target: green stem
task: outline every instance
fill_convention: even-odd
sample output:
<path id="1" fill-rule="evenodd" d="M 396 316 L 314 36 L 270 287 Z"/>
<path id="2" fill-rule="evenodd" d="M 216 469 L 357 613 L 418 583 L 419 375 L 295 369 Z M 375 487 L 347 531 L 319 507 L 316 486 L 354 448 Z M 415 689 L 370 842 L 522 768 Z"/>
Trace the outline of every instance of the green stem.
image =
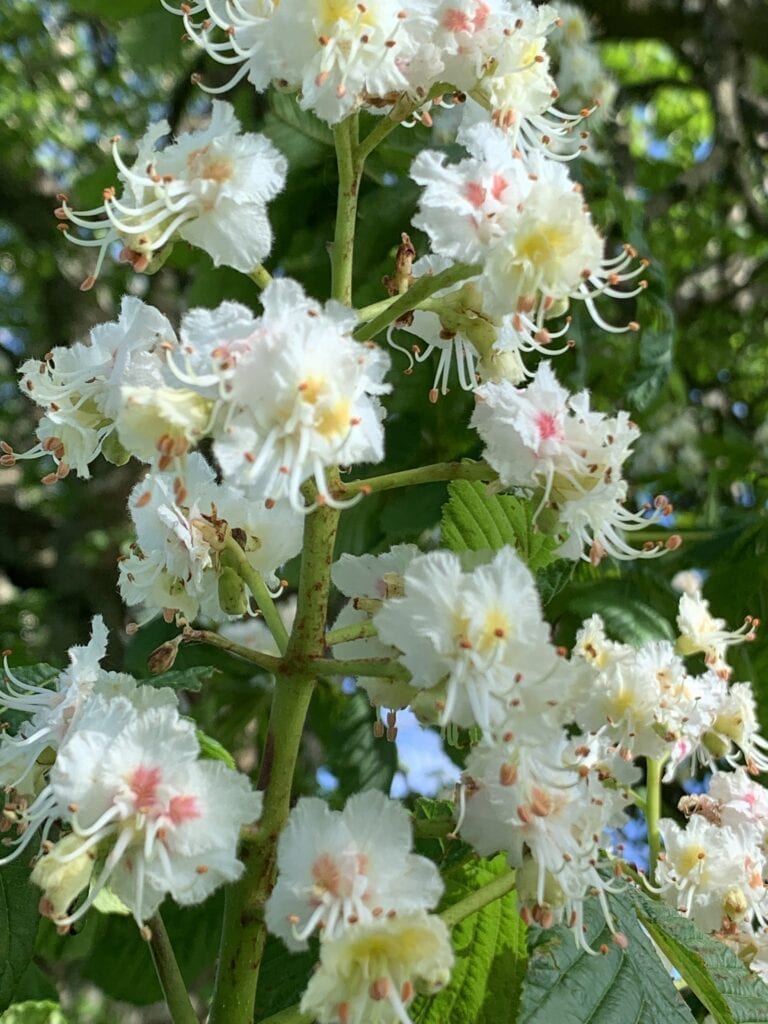
<path id="1" fill-rule="evenodd" d="M 260 573 L 251 566 L 242 548 L 231 536 L 225 542 L 225 548 L 237 563 L 237 572 L 249 588 L 280 651 L 283 655 L 287 649 L 289 636 L 272 597 Z"/>
<path id="2" fill-rule="evenodd" d="M 370 659 L 352 659 L 348 660 L 334 659 L 313 659 L 308 663 L 314 676 L 324 677 L 337 675 L 387 678 L 408 682 L 411 678 L 410 672 L 398 662 L 389 658 L 372 658 Z"/>
<path id="3" fill-rule="evenodd" d="M 367 322 L 372 320 L 387 311 L 393 303 L 395 303 L 401 296 L 397 294 L 387 298 L 360 308 L 356 310 L 357 317 L 360 322 Z"/>
<path id="4" fill-rule="evenodd" d="M 659 853 L 661 849 L 661 842 L 659 830 L 659 822 L 661 815 L 661 774 L 666 758 L 656 759 L 646 758 L 646 815 L 649 851 L 649 865 L 648 876 L 651 884 L 655 884 L 657 862 Z"/>
<path id="5" fill-rule="evenodd" d="M 362 163 L 385 138 L 417 109 L 420 104 L 404 94 L 393 107 L 389 113 L 378 119 L 375 126 L 356 147 L 355 156 Z"/>
<path id="6" fill-rule="evenodd" d="M 510 870 L 474 892 L 445 910 L 439 915 L 450 929 L 467 917 L 513 890 L 515 886 L 516 876 L 516 870 Z"/>
<path id="7" fill-rule="evenodd" d="M 352 278 L 357 205 L 363 162 L 356 157 L 357 135 L 359 128 L 358 115 L 354 114 L 334 128 L 339 180 L 336 225 L 331 254 L 332 276 L 332 296 L 348 306 L 352 305 Z"/>
<path id="8" fill-rule="evenodd" d="M 313 1024 L 315 1017 L 312 1015 L 302 1014 L 297 1004 L 264 1019 L 260 1024 Z"/>
<path id="9" fill-rule="evenodd" d="M 383 312 L 375 316 L 368 322 L 357 327 L 353 334 L 356 339 L 363 340 L 371 339 L 390 324 L 418 307 L 420 303 L 438 291 L 478 275 L 483 269 L 479 266 L 458 263 L 435 275 L 426 275 L 416 280 L 409 290 L 387 305 Z"/>
<path id="10" fill-rule="evenodd" d="M 273 280 L 271 275 L 262 264 L 257 264 L 257 266 L 251 271 L 249 275 L 259 288 L 263 290 Z"/>
<path id="11" fill-rule="evenodd" d="M 465 462 L 445 462 L 353 481 L 342 484 L 336 493 L 339 497 L 348 498 L 362 491 L 367 494 L 427 483 L 457 480 L 476 480 L 489 482 L 497 479 L 497 473 L 484 462 Z"/>
<path id="12" fill-rule="evenodd" d="M 185 630 L 183 637 L 185 642 L 200 642 L 228 652 L 274 674 L 282 664 L 281 659 L 274 657 L 232 641 L 212 631 L 190 629 Z"/>
<path id="13" fill-rule="evenodd" d="M 285 666 L 305 664 L 307 672 L 277 676 L 259 783 L 265 794 L 258 841 L 247 846 L 243 852 L 246 869 L 242 880 L 227 892 L 218 969 L 209 1024 L 251 1024 L 257 983 L 266 937 L 263 908 L 274 882 L 278 839 L 288 819 L 293 778 L 305 720 L 315 683 L 310 667 L 315 659 L 322 659 L 332 558 L 339 513 L 325 505 L 307 516 L 295 622 L 286 654 Z M 311 504 L 315 496 L 314 484 L 304 486 L 304 496 Z"/>
<path id="14" fill-rule="evenodd" d="M 340 627 L 330 631 L 326 634 L 325 641 L 326 646 L 330 647 L 356 640 L 376 637 L 378 633 L 377 629 L 373 622 L 369 620 L 353 623 L 344 627 Z"/>
<path id="15" fill-rule="evenodd" d="M 166 930 L 158 911 L 148 922 L 150 933 L 149 944 L 153 962 L 173 1024 L 198 1024 L 198 1017 L 193 1008 Z"/>

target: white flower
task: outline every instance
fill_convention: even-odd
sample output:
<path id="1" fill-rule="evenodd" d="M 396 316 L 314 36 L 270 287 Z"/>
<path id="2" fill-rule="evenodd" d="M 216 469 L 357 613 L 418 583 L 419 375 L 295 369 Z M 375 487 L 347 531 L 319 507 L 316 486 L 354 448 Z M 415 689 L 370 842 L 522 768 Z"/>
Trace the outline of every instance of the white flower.
<path id="1" fill-rule="evenodd" d="M 257 91 L 264 91 L 271 79 L 300 92 L 300 104 L 331 124 L 337 123 L 362 106 L 375 109 L 391 106 L 403 92 L 424 96 L 441 64 L 432 55 L 431 37 L 434 21 L 428 0 L 373 0 L 365 5 L 349 0 L 239 0 L 227 8 L 218 0 L 197 3 L 184 15 L 188 34 L 215 59 L 226 64 L 241 64 L 226 86 L 205 91 L 222 93 L 247 75 Z M 207 21 L 193 23 L 193 15 L 208 13 Z M 220 42 L 216 29 L 225 31 Z"/>
<path id="2" fill-rule="evenodd" d="M 680 636 L 676 645 L 681 654 L 690 655 L 699 652 L 705 653 L 706 664 L 716 671 L 724 673 L 727 679 L 731 671 L 725 662 L 725 658 L 728 647 L 741 643 L 754 640 L 759 621 L 751 616 L 746 617 L 743 625 L 737 630 L 731 631 L 727 630 L 725 620 L 713 617 L 709 610 L 709 603 L 698 590 L 681 594 L 677 619 Z"/>
<path id="3" fill-rule="evenodd" d="M 718 823 L 736 829 L 752 829 L 759 837 L 762 844 L 768 836 L 768 790 L 753 779 L 743 767 L 737 767 L 733 772 L 714 771 L 711 777 L 708 792 L 708 797 L 717 802 Z"/>
<path id="4" fill-rule="evenodd" d="M 0 785 L 21 794 L 32 795 L 39 788 L 40 776 L 50 765 L 54 754 L 77 723 L 94 694 L 121 695 L 133 704 L 146 695 L 150 699 L 145 706 L 175 705 L 178 699 L 169 688 L 140 687 L 129 675 L 104 671 L 99 664 L 106 654 L 107 631 L 101 615 L 93 618 L 91 641 L 85 646 L 76 646 L 69 650 L 69 666 L 55 676 L 49 685 L 40 686 L 23 682 L 14 675 L 5 659 L 4 663 L 7 685 L 0 697 L 3 706 L 18 712 L 30 713 L 31 717 L 22 723 L 16 736 L 3 732 L 0 736 Z M 38 763 L 41 755 L 45 755 L 43 762 Z"/>
<path id="5" fill-rule="evenodd" d="M 468 757 L 462 799 L 464 803 L 456 830 L 484 857 L 503 850 L 511 865 L 524 870 L 519 893 L 528 912 L 523 916 L 547 927 L 566 917 L 580 946 L 587 948 L 583 932 L 583 904 L 588 895 L 597 890 L 610 931 L 616 932 L 605 897 L 606 884 L 596 870 L 603 829 L 622 820 L 622 806 L 628 801 L 604 787 L 594 773 L 589 745 L 575 757 L 562 730 L 551 730 L 546 737 L 541 733 L 535 741 L 524 731 L 492 744 L 484 742 L 474 748 Z M 583 765 L 579 762 L 585 753 L 588 759 Z"/>
<path id="6" fill-rule="evenodd" d="M 665 850 L 657 865 L 657 879 L 665 899 L 707 932 L 718 931 L 730 922 L 750 921 L 755 913 L 764 926 L 768 905 L 763 878 L 766 866 L 763 852 L 756 846 L 751 832 L 716 825 L 700 815 L 694 815 L 683 830 L 672 820 L 662 819 L 659 824 Z"/>
<path id="7" fill-rule="evenodd" d="M 402 544 L 381 555 L 353 556 L 345 553 L 332 567 L 332 581 L 341 592 L 352 599 L 343 607 L 334 624 L 333 629 L 371 621 L 367 611 L 356 608 L 354 599 L 360 597 L 373 601 L 401 595 L 404 587 L 403 575 L 411 561 L 421 552 L 414 544 Z M 373 677 L 357 677 L 357 684 L 364 689 L 372 705 L 398 709 L 407 706 L 417 698 L 419 691 L 406 682 Z M 342 659 L 397 658 L 397 648 L 384 644 L 375 636 L 333 645 L 334 657 Z"/>
<path id="8" fill-rule="evenodd" d="M 546 506 L 556 514 L 560 532 L 567 535 L 558 552 L 565 557 L 590 559 L 596 564 L 606 553 L 618 558 L 650 557 L 663 553 L 663 544 L 639 551 L 623 538 L 624 531 L 637 531 L 653 523 L 671 507 L 663 496 L 656 500 L 656 511 L 648 517 L 630 512 L 624 508 L 627 486 L 621 475 L 624 463 L 639 432 L 624 411 L 612 418 L 590 410 L 588 391 L 573 396 L 560 386 L 549 364 L 542 361 L 528 387 L 519 390 L 506 381 L 486 384 L 477 389 L 478 402 L 471 421 L 485 443 L 484 457 L 497 472 L 504 487 L 534 488 L 539 500 L 538 516 Z M 668 546 L 676 546 L 680 540 L 670 536 Z"/>
<path id="9" fill-rule="evenodd" d="M 486 732 L 506 723 L 511 707 L 536 729 L 542 717 L 556 707 L 570 680 L 568 663 L 559 658 L 549 641 L 549 628 L 542 618 L 539 599 L 531 573 L 510 547 L 498 551 L 491 562 L 464 573 L 459 556 L 446 551 L 432 552 L 415 558 L 405 571 L 405 597 L 388 599 L 373 618 L 381 640 L 402 650 L 402 661 L 412 674 L 411 686 L 429 690 L 447 679 L 447 693 L 441 717 L 442 725 L 450 721 L 462 726 L 478 725 Z"/>
<path id="10" fill-rule="evenodd" d="M 238 530 L 246 558 L 270 586 L 279 586 L 275 570 L 301 550 L 304 520 L 283 501 L 268 510 L 263 502 L 250 500 L 234 487 L 215 483 L 215 473 L 199 453 L 193 453 L 187 458 L 183 477 L 170 473 L 151 473 L 136 485 L 129 499 L 129 507 L 136 531 L 136 542 L 128 556 L 119 562 L 119 584 L 122 596 L 129 606 L 142 605 L 149 618 L 161 610 L 167 614 L 178 612 L 191 622 L 200 613 L 217 620 L 235 613 L 222 610 L 219 597 L 220 549 L 228 532 Z"/>
<path id="11" fill-rule="evenodd" d="M 124 243 L 121 260 L 131 263 L 135 271 L 147 270 L 155 256 L 178 237 L 207 251 L 216 266 L 227 265 L 248 274 L 268 255 L 273 241 L 265 205 L 284 188 L 288 163 L 265 136 L 242 132 L 231 104 L 214 100 L 209 127 L 184 134 L 160 151 L 156 144 L 171 131 L 165 120 L 152 125 L 138 147 L 137 160 L 132 170 L 124 163 L 113 140 L 113 157 L 126 192 L 119 199 L 114 188 L 105 189 L 103 206 L 80 212 L 72 210 L 64 199 L 56 215 L 62 220 L 92 232 L 106 232 L 100 239 L 80 239 L 65 228 L 66 237 L 77 244 L 100 248 L 96 271 L 81 285 L 85 290 L 93 285 L 108 247 L 118 238 Z"/>
<path id="12" fill-rule="evenodd" d="M 252 791 L 247 780 L 218 761 L 200 761 L 194 724 L 181 719 L 175 709 L 166 707 L 137 712 L 125 698 L 94 698 L 73 734 L 64 745 L 51 772 L 51 790 L 59 814 L 81 840 L 79 848 L 58 851 L 56 845 L 48 855 L 65 864 L 96 847 L 107 856 L 85 902 L 72 913 L 54 918 L 59 927 L 66 927 L 83 916 L 105 884 L 129 907 L 140 926 L 153 914 L 166 894 L 183 904 L 198 903 L 220 884 L 239 878 L 243 866 L 235 857 L 240 826 L 254 820 L 261 811 L 261 794 Z"/>
<path id="13" fill-rule="evenodd" d="M 409 913 L 434 907 L 444 889 L 437 869 L 429 860 L 411 853 L 412 839 L 409 814 L 402 805 L 373 790 L 350 797 L 342 813 L 331 811 L 323 800 L 303 797 L 294 808 L 278 845 L 278 881 L 265 907 L 266 926 L 292 949 L 305 949 L 308 936 L 321 927 L 324 939 L 336 938 L 347 929 L 392 912 Z"/>
<path id="14" fill-rule="evenodd" d="M 12 453 L 6 444 L 6 465 L 16 459 L 51 455 L 58 466 L 56 473 L 44 479 L 46 483 L 65 476 L 71 467 L 82 477 L 90 477 L 89 465 L 104 448 L 114 444 L 115 421 L 122 406 L 122 394 L 125 387 L 157 389 L 165 383 L 163 346 L 176 342 L 175 334 L 167 318 L 158 311 L 135 298 L 126 296 L 122 300 L 119 318 L 114 322 L 98 325 L 91 330 L 88 342 L 54 348 L 42 361 L 28 360 L 21 367 L 21 390 L 46 411 L 38 427 L 39 444 L 25 454 Z M 120 461 L 112 451 L 112 461 Z"/>
<path id="15" fill-rule="evenodd" d="M 257 322 L 258 344 L 238 361 L 238 371 L 229 382 L 227 423 L 217 432 L 213 448 L 226 480 L 239 486 L 251 487 L 271 504 L 285 494 L 296 510 L 310 511 L 313 506 L 304 507 L 299 487 L 313 476 L 319 492 L 318 501 L 341 507 L 328 491 L 324 469 L 338 463 L 379 462 L 383 457 L 382 409 L 377 396 L 391 390 L 382 380 L 389 367 L 389 356 L 375 346 L 366 346 L 351 339 L 355 315 L 339 303 L 329 302 L 324 309 L 306 297 L 300 285 L 286 278 L 273 281 L 263 292 L 264 316 Z"/>
<path id="16" fill-rule="evenodd" d="M 448 930 L 440 918 L 421 912 L 408 913 L 356 925 L 339 937 L 321 943 L 319 968 L 311 978 L 300 1004 L 300 1010 L 323 1024 L 412 1024 L 407 1008 L 417 991 L 431 995 L 448 985 L 454 960 Z"/>

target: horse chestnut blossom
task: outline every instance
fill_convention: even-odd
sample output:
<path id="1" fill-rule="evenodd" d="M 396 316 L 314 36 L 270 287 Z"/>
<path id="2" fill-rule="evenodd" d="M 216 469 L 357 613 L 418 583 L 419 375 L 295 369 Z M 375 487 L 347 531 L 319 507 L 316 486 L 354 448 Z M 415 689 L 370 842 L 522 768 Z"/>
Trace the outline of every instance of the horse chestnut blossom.
<path id="1" fill-rule="evenodd" d="M 414 544 L 400 544 L 383 554 L 355 556 L 346 553 L 331 567 L 332 580 L 337 589 L 350 599 L 338 615 L 333 628 L 338 629 L 358 623 L 370 622 L 370 612 L 379 607 L 383 599 L 402 595 L 404 587 L 404 574 L 411 561 L 421 553 Z M 373 705 L 396 709 L 419 702 L 424 693 L 404 681 L 361 676 L 356 678 L 357 685 L 364 689 Z M 382 642 L 374 635 L 334 645 L 334 656 L 342 659 L 355 658 L 398 657 L 397 649 Z M 361 597 L 368 602 L 367 610 L 355 606 Z"/>
<path id="2" fill-rule="evenodd" d="M 284 188 L 288 162 L 264 135 L 243 132 L 230 104 L 214 100 L 210 123 L 206 128 L 184 133 L 161 150 L 158 142 L 171 133 L 167 120 L 152 124 L 140 142 L 134 167 L 128 167 L 119 153 L 117 137 L 112 144 L 113 158 L 125 191 L 119 199 L 115 187 L 104 189 L 102 206 L 83 211 L 72 210 L 65 196 L 56 212 L 68 239 L 78 245 L 98 247 L 100 253 L 93 273 L 81 285 L 85 291 L 93 286 L 109 247 L 118 239 L 124 245 L 119 260 L 129 263 L 137 273 L 149 269 L 167 245 L 180 238 L 208 252 L 215 266 L 227 265 L 248 274 L 268 255 L 273 240 L 265 205 Z M 86 240 L 72 233 L 68 225 L 94 232 L 105 232 L 101 237 Z"/>
<path id="3" fill-rule="evenodd" d="M 90 476 L 89 464 L 102 452 L 114 462 L 126 461 L 128 454 L 116 435 L 116 421 L 123 407 L 123 388 L 161 388 L 168 383 L 162 346 L 177 339 L 170 322 L 157 310 L 130 296 L 122 299 L 118 320 L 91 328 L 88 341 L 53 348 L 43 360 L 26 360 L 20 368 L 21 389 L 45 411 L 37 427 L 39 443 L 26 453 L 15 453 L 3 442 L 3 465 L 11 465 L 18 459 L 52 456 L 57 470 L 44 478 L 44 483 L 53 483 L 65 477 L 72 468 L 84 479 Z"/>
<path id="4" fill-rule="evenodd" d="M 402 805 L 373 790 L 351 796 L 342 812 L 331 811 L 323 800 L 303 797 L 292 811 L 278 844 L 278 882 L 265 907 L 265 918 L 270 931 L 281 938 L 291 950 L 306 949 L 309 936 L 321 928 L 324 943 L 385 915 L 419 912 L 435 907 L 444 888 L 437 868 L 429 860 L 411 853 L 412 839 L 409 813 Z"/>
<path id="5" fill-rule="evenodd" d="M 448 984 L 454 960 L 448 929 L 440 918 L 420 910 L 377 919 L 350 927 L 340 937 L 322 941 L 320 948 L 320 962 L 301 1000 L 300 1011 L 309 1015 L 321 1024 L 413 1024 L 407 1010 L 416 993 L 435 994 Z"/>
<path id="6" fill-rule="evenodd" d="M 64 929 L 83 916 L 106 884 L 128 906 L 140 927 L 153 915 L 167 893 L 181 904 L 199 903 L 222 883 L 237 880 L 244 867 L 235 857 L 240 827 L 255 820 L 261 812 L 262 794 L 252 791 L 248 780 L 219 761 L 202 760 L 194 724 L 181 718 L 174 707 L 152 708 L 139 712 L 122 697 L 105 701 L 99 697 L 93 699 L 79 726 L 59 752 L 50 781 L 57 813 L 81 842 L 80 848 L 59 852 L 56 844 L 44 855 L 65 864 L 92 849 L 106 857 L 85 901 L 74 911 L 54 921 Z"/>
<path id="7" fill-rule="evenodd" d="M 768 924 L 768 894 L 764 882 L 768 867 L 762 850 L 751 831 L 715 824 L 702 815 L 694 814 L 683 829 L 670 819 L 661 819 L 659 829 L 664 841 L 664 853 L 660 856 L 657 870 L 658 882 L 665 900 L 684 914 L 692 918 L 703 931 L 711 932 L 744 922 L 749 923 L 755 915 L 763 928 Z"/>
<path id="8" fill-rule="evenodd" d="M 246 76 L 258 91 L 263 91 L 272 79 L 299 93 L 301 105 L 329 124 L 336 124 L 361 107 L 376 110 L 391 106 L 403 92 L 423 98 L 441 66 L 430 39 L 436 23 L 429 0 L 373 0 L 365 5 L 348 0 L 283 0 L 279 3 L 262 0 L 241 0 L 228 6 L 215 0 L 207 0 L 181 9 L 188 36 L 219 63 L 241 65 L 225 86 L 204 89 L 209 92 L 224 92 Z M 193 20 L 202 13 L 203 22 Z"/>
<path id="9" fill-rule="evenodd" d="M 0 785 L 24 799 L 34 797 L 44 790 L 47 773 L 53 756 L 71 731 L 75 729 L 84 710 L 95 695 L 110 696 L 120 695 L 138 707 L 177 705 L 177 697 L 169 688 L 139 687 L 131 676 L 102 670 L 100 663 L 106 655 L 107 632 L 102 616 L 95 616 L 92 623 L 92 635 L 88 645 L 72 647 L 69 651 L 69 666 L 44 685 L 28 683 L 17 677 L 10 668 L 6 656 L 4 666 L 7 683 L 0 695 L 0 701 L 5 708 L 31 716 L 20 724 L 16 736 L 7 731 L 0 732 Z M 7 800 L 5 810 L 13 811 Z"/>
<path id="10" fill-rule="evenodd" d="M 247 559 L 271 587 L 280 588 L 274 571 L 301 550 L 303 518 L 283 502 L 271 509 L 266 509 L 263 502 L 248 501 L 238 489 L 216 483 L 215 473 L 199 453 L 192 453 L 187 459 L 183 478 L 173 473 L 151 473 L 136 485 L 128 500 L 137 538 L 128 555 L 119 562 L 119 588 L 127 606 L 143 606 L 142 616 L 150 618 L 160 610 L 169 618 L 178 612 L 190 622 L 201 613 L 215 620 L 247 611 L 243 580 L 234 580 L 242 594 L 242 607 L 221 607 L 221 578 L 226 569 L 221 551 L 226 537 L 236 530 Z"/>
<path id="11" fill-rule="evenodd" d="M 632 513 L 624 507 L 628 487 L 622 476 L 623 464 L 640 432 L 624 411 L 612 418 L 590 410 L 588 391 L 571 396 L 558 382 L 549 364 L 542 362 L 528 387 L 517 389 L 507 381 L 485 384 L 476 390 L 478 401 L 471 421 L 485 443 L 484 457 L 498 473 L 500 481 L 505 488 L 534 488 L 540 516 L 545 509 L 554 514 L 553 531 L 565 536 L 558 550 L 564 558 L 591 560 L 595 564 L 607 554 L 620 559 L 656 556 L 666 549 L 663 543 L 639 550 L 629 544 L 622 533 L 644 529 L 671 509 L 664 497 L 659 497 L 652 515 Z M 666 545 L 673 548 L 680 540 L 672 535 Z"/>
<path id="12" fill-rule="evenodd" d="M 350 335 L 356 322 L 353 312 L 336 301 L 327 303 L 324 309 L 306 295 L 299 284 L 285 278 L 272 281 L 262 294 L 264 313 L 255 326 L 258 343 L 238 363 L 238 371 L 228 383 L 226 402 L 228 407 L 224 424 L 215 431 L 214 450 L 225 480 L 261 496 L 270 506 L 285 495 L 294 509 L 307 513 L 317 506 L 304 504 L 300 488 L 305 481 L 313 477 L 319 492 L 318 501 L 334 507 L 344 507 L 329 491 L 325 475 L 326 467 L 364 462 L 378 462 L 383 459 L 383 410 L 377 398 L 391 389 L 382 381 L 389 368 L 389 356 L 376 346 L 355 342 Z"/>
<path id="13" fill-rule="evenodd" d="M 411 686 L 427 691 L 446 681 L 447 692 L 439 707 L 441 725 L 451 721 L 460 726 L 478 725 L 486 734 L 506 724 L 512 707 L 535 728 L 556 706 L 572 667 L 554 651 L 549 639 L 549 628 L 542 617 L 539 598 L 531 572 L 510 547 L 504 547 L 486 564 L 465 572 L 459 556 L 445 551 L 431 552 L 412 559 L 404 574 L 404 596 L 388 599 L 373 617 L 381 641 L 401 649 L 401 661 L 412 674 Z"/>
<path id="14" fill-rule="evenodd" d="M 563 729 L 551 729 L 546 737 L 538 730 L 533 741 L 527 723 L 494 743 L 484 741 L 473 749 L 468 758 L 463 783 L 462 806 L 456 830 L 484 857 L 503 850 L 511 866 L 524 869 L 527 883 L 519 886 L 525 917 L 546 927 L 567 919 L 578 944 L 588 949 L 583 932 L 583 906 L 588 895 L 597 890 L 606 921 L 613 933 L 617 933 L 605 896 L 611 889 L 595 868 L 604 829 L 623 825 L 629 796 L 604 785 L 595 771 L 591 780 L 589 767 L 567 761 L 571 749 Z"/>
<path id="15" fill-rule="evenodd" d="M 677 643 L 677 650 L 685 656 L 700 652 L 705 655 L 706 662 L 714 671 L 723 673 L 727 679 L 731 671 L 725 660 L 728 647 L 755 639 L 759 620 L 751 616 L 747 616 L 742 626 L 736 630 L 727 630 L 725 620 L 711 616 L 709 609 L 709 602 L 697 591 L 681 594 L 677 623 L 680 633 Z"/>

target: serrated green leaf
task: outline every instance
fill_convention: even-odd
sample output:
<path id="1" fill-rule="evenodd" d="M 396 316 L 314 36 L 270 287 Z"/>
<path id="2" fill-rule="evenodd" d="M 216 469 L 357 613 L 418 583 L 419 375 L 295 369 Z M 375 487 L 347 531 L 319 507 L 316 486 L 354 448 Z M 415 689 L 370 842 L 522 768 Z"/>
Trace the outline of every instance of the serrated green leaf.
<path id="1" fill-rule="evenodd" d="M 585 940 L 594 951 L 603 950 L 597 957 L 578 946 L 571 931 L 563 925 L 548 930 L 534 929 L 529 930 L 531 954 L 522 993 L 521 1012 L 516 1024 L 694 1024 L 694 1018 L 653 946 L 637 919 L 630 889 L 607 897 L 616 928 L 626 936 L 628 944 L 625 951 L 613 941 L 597 897 L 588 899 L 584 910 Z"/>
<path id="2" fill-rule="evenodd" d="M 454 552 L 487 550 L 497 550 L 506 545 L 513 546 L 532 571 L 536 572 L 554 562 L 557 543 L 553 538 L 538 532 L 532 522 L 533 510 L 530 502 L 508 495 L 488 495 L 486 486 L 482 482 L 454 481 L 449 486 L 449 499 L 443 508 L 441 527 L 443 544 Z"/>
<path id="3" fill-rule="evenodd" d="M 176 690 L 186 690 L 192 692 L 199 692 L 205 682 L 210 681 L 217 673 L 217 669 L 210 666 L 190 666 L 190 667 L 159 674 L 142 680 L 142 685 L 149 685 L 159 688 L 167 687 Z"/>
<path id="4" fill-rule="evenodd" d="M 264 132 L 286 157 L 291 171 L 305 170 L 321 163 L 332 154 L 334 145 L 333 135 L 327 125 L 310 112 L 300 108 L 295 97 L 289 94 L 275 91 L 270 95 L 270 108 L 264 120 Z"/>
<path id="5" fill-rule="evenodd" d="M 452 938 L 456 959 L 450 985 L 434 998 L 419 997 L 408 1011 L 415 1024 L 512 1024 L 516 1017 L 527 960 L 525 927 L 518 914 L 515 893 L 511 892 L 466 918 L 453 929 Z M 493 860 L 469 861 L 447 874 L 445 902 L 448 906 L 473 892 L 508 870 L 504 857 L 498 857 Z"/>
<path id="6" fill-rule="evenodd" d="M 664 904 L 652 901 L 638 892 L 635 896 L 638 916 L 659 947 L 712 1016 L 717 1024 L 765 1024 L 768 1020 L 768 986 L 755 974 L 751 972 L 725 944 L 701 932 L 692 922 Z"/>
<path id="7" fill-rule="evenodd" d="M 38 908 L 40 890 L 30 882 L 29 857 L 22 855 L 14 861 L 0 869 L 0 1010 L 4 1010 L 11 1004 L 17 985 L 31 962 L 40 919 Z"/>
<path id="8" fill-rule="evenodd" d="M 30 1001 L 14 1005 L 0 1016 L 0 1024 L 69 1024 L 58 1004 L 48 1001 Z"/>

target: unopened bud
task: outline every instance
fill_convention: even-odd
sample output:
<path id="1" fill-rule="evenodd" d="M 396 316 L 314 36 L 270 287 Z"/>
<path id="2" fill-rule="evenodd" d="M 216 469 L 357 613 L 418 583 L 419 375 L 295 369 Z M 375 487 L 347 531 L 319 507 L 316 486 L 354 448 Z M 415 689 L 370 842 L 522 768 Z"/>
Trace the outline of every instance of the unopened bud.
<path id="1" fill-rule="evenodd" d="M 147 662 L 147 667 L 151 674 L 156 675 L 170 670 L 174 665 L 182 638 L 183 637 L 179 636 L 164 643 L 154 650 L 149 656 Z"/>

